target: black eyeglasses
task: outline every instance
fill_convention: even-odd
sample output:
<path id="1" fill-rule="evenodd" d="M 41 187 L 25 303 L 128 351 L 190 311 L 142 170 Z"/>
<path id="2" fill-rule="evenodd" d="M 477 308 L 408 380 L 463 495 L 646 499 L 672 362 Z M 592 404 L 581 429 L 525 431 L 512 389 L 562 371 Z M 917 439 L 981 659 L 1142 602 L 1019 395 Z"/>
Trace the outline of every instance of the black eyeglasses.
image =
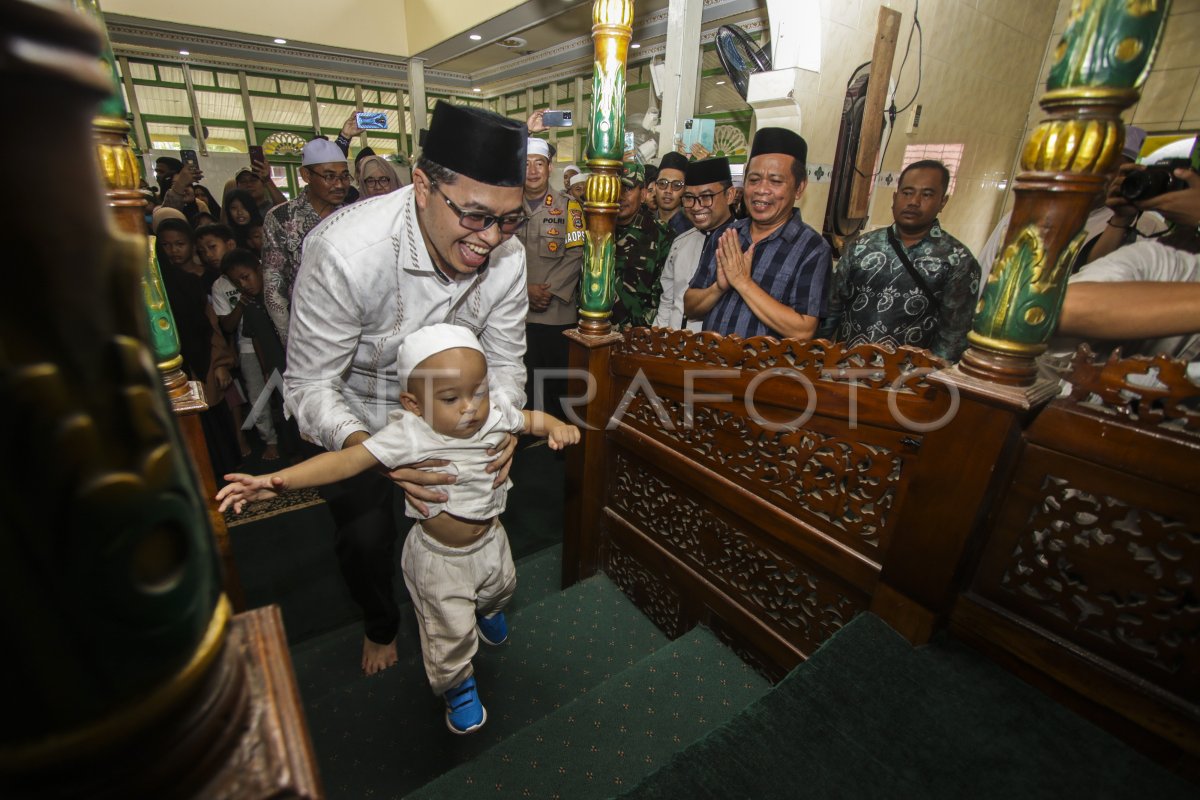
<path id="1" fill-rule="evenodd" d="M 432 183 L 431 189 L 438 191 L 449 208 L 459 217 L 460 225 L 468 230 L 477 231 L 485 231 L 494 224 L 498 225 L 501 232 L 507 234 L 512 234 L 518 231 L 529 221 L 530 217 L 521 213 L 504 216 L 500 216 L 465 210 L 460 207 L 444 194 L 437 183 Z"/>
<path id="2" fill-rule="evenodd" d="M 684 181 L 680 180 L 671 181 L 666 179 L 660 179 L 655 182 L 656 186 L 661 189 L 671 188 L 673 190 L 678 191 L 683 189 L 685 185 Z"/>
<path id="3" fill-rule="evenodd" d="M 369 189 L 384 188 L 391 185 L 391 178 L 387 176 L 383 176 L 379 177 L 368 177 L 363 179 L 363 184 Z"/>
<path id="4" fill-rule="evenodd" d="M 313 171 L 310 171 L 313 176 L 318 178 L 326 184 L 332 184 L 339 183 L 348 185 L 351 181 L 351 176 L 349 172 L 336 173 L 328 172 L 321 173 Z"/>
<path id="5" fill-rule="evenodd" d="M 714 198 L 718 195 L 715 193 L 703 193 L 698 195 L 694 194 L 684 194 L 682 198 L 682 203 L 684 207 L 690 208 L 698 203 L 700 207 L 706 208 L 713 206 Z"/>

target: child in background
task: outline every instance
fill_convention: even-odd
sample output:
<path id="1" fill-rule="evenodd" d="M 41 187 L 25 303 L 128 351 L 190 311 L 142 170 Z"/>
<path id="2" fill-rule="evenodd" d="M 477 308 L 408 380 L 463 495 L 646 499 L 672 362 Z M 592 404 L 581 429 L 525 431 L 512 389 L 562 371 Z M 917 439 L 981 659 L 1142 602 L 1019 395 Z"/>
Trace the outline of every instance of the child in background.
<path id="1" fill-rule="evenodd" d="M 214 283 L 211 292 L 211 303 L 221 329 L 226 335 L 236 335 L 240 375 L 245 387 L 245 399 L 252 408 L 267 383 L 254 347 L 254 341 L 245 331 L 242 318 L 247 304 L 241 302 L 244 293 L 224 274 L 223 258 L 237 248 L 233 232 L 227 225 L 217 224 L 198 229 L 195 235 L 197 253 L 207 268 L 222 274 Z M 268 461 L 278 458 L 277 437 L 269 409 L 263 406 L 254 421 L 254 425 L 264 446 L 261 458 Z M 250 449 L 242 433 L 242 425 L 245 413 L 240 405 L 231 405 L 239 432 L 238 443 L 244 458 L 250 455 Z"/>
<path id="2" fill-rule="evenodd" d="M 256 247 L 251 246 L 252 229 L 258 228 L 260 238 L 263 221 L 261 214 L 250 192 L 235 188 L 226 193 L 223 221 L 232 231 L 240 247 L 251 249 L 259 253 L 261 249 L 261 243 Z"/>
<path id="3" fill-rule="evenodd" d="M 406 538 L 402 557 L 403 573 L 416 612 L 426 672 L 434 693 L 445 697 L 447 727 L 456 734 L 472 733 L 486 722 L 487 715 L 478 695 L 471 662 L 481 637 L 486 644 L 502 644 L 509 634 L 503 611 L 515 588 L 516 577 L 506 533 L 499 521 L 511 482 L 493 489 L 493 477 L 484 471 L 490 460 L 486 450 L 502 446 L 507 433 L 528 433 L 547 437 L 554 450 L 579 442 L 580 430 L 539 411 L 521 411 L 502 401 L 490 403 L 486 360 L 481 345 L 469 329 L 441 323 L 414 332 L 401 345 L 397 364 L 402 410 L 393 411 L 385 428 L 360 444 L 335 452 L 324 453 L 297 465 L 266 476 L 226 475 L 231 482 L 218 495 L 222 511 L 231 505 L 238 513 L 247 500 L 270 499 L 281 491 L 330 484 L 382 465 L 388 469 L 432 459 L 446 459 L 451 465 L 440 469 L 456 474 L 456 482 L 444 487 L 449 498 L 442 504 L 430 503 L 427 517 L 407 503 L 407 515 L 418 520 Z"/>
<path id="4" fill-rule="evenodd" d="M 238 306 L 241 310 L 241 335 L 252 343 L 255 363 L 244 369 L 244 375 L 256 367 L 263 382 L 259 384 L 252 380 L 249 384 L 250 414 L 257 412 L 269 419 L 276 400 L 273 396 L 264 397 L 263 393 L 269 380 L 277 373 L 281 377 L 286 368 L 286 351 L 265 308 L 263 293 L 263 277 L 258 256 L 249 250 L 238 248 L 230 251 L 223 257 L 221 266 L 223 274 L 241 293 Z M 293 420 L 275 420 L 272 429 L 273 438 L 269 440 L 268 445 L 278 444 L 278 433 L 283 432 L 286 453 L 293 453 L 300 440 Z M 266 461 L 278 456 L 278 448 L 269 446 L 262 455 Z"/>
<path id="5" fill-rule="evenodd" d="M 239 246 L 252 251 L 261 258 L 263 243 L 263 223 L 256 221 L 249 224 L 245 229 L 244 235 L 239 240 Z"/>

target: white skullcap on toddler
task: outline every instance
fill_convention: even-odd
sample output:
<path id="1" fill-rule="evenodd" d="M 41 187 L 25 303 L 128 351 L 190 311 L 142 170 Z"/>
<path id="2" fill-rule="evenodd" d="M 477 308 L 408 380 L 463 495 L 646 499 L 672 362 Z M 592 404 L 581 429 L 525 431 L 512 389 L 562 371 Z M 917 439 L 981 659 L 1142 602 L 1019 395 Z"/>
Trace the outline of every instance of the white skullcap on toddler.
<path id="1" fill-rule="evenodd" d="M 408 381 L 414 369 L 426 359 L 443 351 L 456 348 L 469 348 L 485 354 L 475 334 L 466 327 L 445 323 L 439 323 L 419 329 L 407 335 L 398 349 L 397 366 L 397 376 L 401 391 L 408 391 Z"/>
<path id="2" fill-rule="evenodd" d="M 583 172 L 571 177 L 569 184 L 572 187 L 582 183 L 586 183 L 590 173 L 586 172 Z"/>

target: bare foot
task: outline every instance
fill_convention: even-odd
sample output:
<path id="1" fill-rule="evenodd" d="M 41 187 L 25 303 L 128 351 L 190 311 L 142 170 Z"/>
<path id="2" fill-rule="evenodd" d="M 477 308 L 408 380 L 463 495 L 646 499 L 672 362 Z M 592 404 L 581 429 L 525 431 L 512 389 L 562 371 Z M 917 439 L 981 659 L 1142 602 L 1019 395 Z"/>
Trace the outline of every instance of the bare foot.
<path id="1" fill-rule="evenodd" d="M 271 461 L 279 459 L 279 453 L 276 445 L 272 444 L 268 444 L 264 449 L 260 458 L 265 461 Z"/>
<path id="2" fill-rule="evenodd" d="M 364 674 L 370 676 L 396 664 L 398 659 L 395 639 L 386 644 L 379 644 L 364 636 L 364 643 L 362 659 L 362 667 Z"/>

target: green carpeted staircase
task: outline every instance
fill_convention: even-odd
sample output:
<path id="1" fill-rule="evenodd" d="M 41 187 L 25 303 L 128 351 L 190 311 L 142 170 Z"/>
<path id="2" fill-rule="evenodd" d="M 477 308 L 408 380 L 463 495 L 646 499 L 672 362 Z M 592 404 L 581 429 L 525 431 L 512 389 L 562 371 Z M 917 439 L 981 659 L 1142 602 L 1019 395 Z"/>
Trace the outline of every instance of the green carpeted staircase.
<path id="1" fill-rule="evenodd" d="M 1069 798 L 1196 798 L 1198 790 L 948 636 L 916 649 L 873 614 L 860 614 L 775 687 L 728 724 L 682 752 L 655 775 L 620 796 L 629 800 L 782 800 L 799 797 L 828 798 Z"/>
<path id="2" fill-rule="evenodd" d="M 360 674 L 361 628 L 332 559 L 332 523 L 324 506 L 307 507 L 233 530 L 233 545 L 251 604 L 282 603 L 299 687 L 327 796 L 331 799 L 537 797 L 569 800 L 626 796 L 638 800 L 765 800 L 801 797 L 1038 798 L 1164 798 L 1200 796 L 1197 791 L 948 636 L 917 650 L 869 613 L 858 616 L 773 689 L 703 628 L 671 642 L 602 574 L 560 592 L 561 465 L 546 448 L 533 448 L 514 467 L 514 480 L 525 494 L 504 516 L 517 565 L 519 587 L 509 610 L 511 640 L 500 648 L 481 647 L 474 666 L 489 720 L 477 734 L 456 737 L 445 729 L 442 703 L 427 688 L 411 606 L 404 606 L 398 642 L 400 664 L 368 679 Z"/>
<path id="3" fill-rule="evenodd" d="M 362 678 L 355 659 L 361 647 L 361 626 L 353 624 L 293 646 L 292 656 L 323 780 L 330 798 L 473 797 L 484 784 L 492 796 L 612 797 L 665 763 L 671 755 L 724 722 L 767 690 L 768 684 L 707 632 L 698 630 L 672 643 L 603 575 L 558 592 L 562 548 L 555 547 L 518 561 L 519 589 L 509 610 L 510 642 L 498 648 L 482 647 L 475 660 L 476 676 L 489 717 L 485 727 L 471 736 L 457 737 L 445 730 L 442 701 L 431 694 L 424 675 L 411 607 L 404 607 L 398 648 L 401 664 L 370 678 Z"/>
<path id="4" fill-rule="evenodd" d="M 353 662 L 361 642 L 357 624 L 295 646 L 293 656 L 326 790 L 331 798 L 402 798 L 450 800 L 480 797 L 667 800 L 713 800 L 811 797 L 1030 798 L 1195 798 L 1197 790 L 949 637 L 915 650 L 888 626 L 868 613 L 860 615 L 773 689 L 702 627 L 670 643 L 603 574 L 556 592 L 562 548 L 556 547 L 518 561 L 520 587 L 510 611 L 511 642 L 499 648 L 482 648 L 474 664 L 490 720 L 478 734 L 459 738 L 444 729 L 441 702 L 427 691 L 412 617 L 402 623 L 400 666 L 363 679 Z"/>

